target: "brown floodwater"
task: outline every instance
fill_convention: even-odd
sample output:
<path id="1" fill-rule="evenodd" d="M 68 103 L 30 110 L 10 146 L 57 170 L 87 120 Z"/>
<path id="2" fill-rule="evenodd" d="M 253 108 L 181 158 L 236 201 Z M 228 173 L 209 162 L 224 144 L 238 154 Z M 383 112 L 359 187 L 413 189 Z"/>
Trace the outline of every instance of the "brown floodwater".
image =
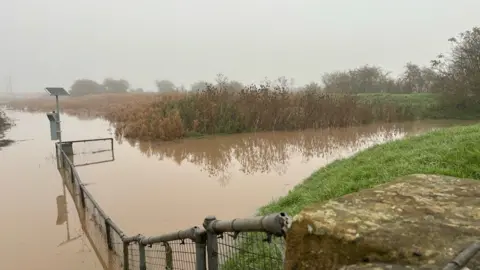
<path id="1" fill-rule="evenodd" d="M 108 215 L 128 234 L 156 235 L 201 224 L 205 216 L 214 215 L 219 219 L 228 219 L 252 216 L 259 207 L 286 193 L 315 170 L 336 159 L 344 158 L 373 145 L 438 128 L 472 123 L 464 121 L 418 121 L 398 124 L 380 124 L 358 127 L 299 132 L 271 132 L 210 137 L 201 139 L 191 139 L 175 142 L 139 142 L 134 140 L 120 139 L 114 141 L 115 161 L 77 168 L 81 179 Z M 71 197 L 62 184 L 61 177 L 56 167 L 54 155 L 54 142 L 50 140 L 48 121 L 44 114 L 7 111 L 8 115 L 16 120 L 16 125 L 8 132 L 7 137 L 18 140 L 15 144 L 0 150 L 0 178 L 2 186 L 0 193 L 0 214 L 2 218 L 1 251 L 0 269 L 103 269 L 84 233 Z M 93 139 L 113 136 L 113 131 L 108 123 L 100 119 L 86 120 L 62 115 L 63 140 Z M 111 157 L 109 152 L 92 153 L 109 147 L 107 142 L 80 143 L 74 145 L 76 164 L 105 160 Z"/>

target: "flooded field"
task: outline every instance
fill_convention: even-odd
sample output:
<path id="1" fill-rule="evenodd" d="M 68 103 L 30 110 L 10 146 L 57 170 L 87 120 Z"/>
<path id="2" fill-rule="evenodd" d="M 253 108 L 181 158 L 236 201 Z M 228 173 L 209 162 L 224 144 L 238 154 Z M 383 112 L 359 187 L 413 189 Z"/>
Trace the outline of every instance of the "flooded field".
<path id="1" fill-rule="evenodd" d="M 78 171 L 82 180 L 106 212 L 128 234 L 156 235 L 201 224 L 205 216 L 214 214 L 219 219 L 228 219 L 252 216 L 258 207 L 283 194 L 320 167 L 336 159 L 347 157 L 372 145 L 439 128 L 469 123 L 464 121 L 421 121 L 400 124 L 374 125 L 352 128 L 297 132 L 244 134 L 193 139 L 176 142 L 140 142 L 123 139 L 114 140 L 115 158 L 113 162 L 79 167 Z M 56 167 L 54 155 L 54 142 L 50 141 L 48 121 L 45 115 L 10 111 L 6 113 L 15 120 L 16 124 L 6 136 L 19 141 L 0 150 L 1 194 L 0 212 L 3 225 L 1 254 L 0 269 L 103 269 L 82 230 L 74 204 L 64 187 Z M 81 120 L 74 117 L 62 116 L 63 140 L 74 140 L 112 137 L 113 131 L 105 120 Z M 79 143 L 74 146 L 76 164 L 108 159 L 109 153 L 91 153 L 108 146 L 105 142 L 101 145 L 96 143 Z"/>

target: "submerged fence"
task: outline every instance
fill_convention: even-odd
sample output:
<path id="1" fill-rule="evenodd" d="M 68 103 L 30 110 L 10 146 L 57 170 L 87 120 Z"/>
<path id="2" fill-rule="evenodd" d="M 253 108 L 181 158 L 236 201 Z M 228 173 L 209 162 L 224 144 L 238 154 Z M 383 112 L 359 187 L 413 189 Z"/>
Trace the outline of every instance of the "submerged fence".
<path id="1" fill-rule="evenodd" d="M 290 221 L 288 215 L 281 213 L 251 218 L 228 220 L 218 220 L 213 216 L 209 216 L 204 219 L 202 226 L 196 226 L 163 235 L 149 237 L 141 235 L 127 236 L 119 227 L 102 209 L 82 182 L 73 162 L 73 143 L 110 140 L 113 158 L 113 142 L 111 138 L 102 139 L 62 142 L 56 144 L 57 166 L 74 201 L 84 230 L 96 254 L 105 269 L 145 270 L 156 269 L 194 269 L 198 270 L 211 269 L 283 269 L 284 261 L 284 239 Z"/>

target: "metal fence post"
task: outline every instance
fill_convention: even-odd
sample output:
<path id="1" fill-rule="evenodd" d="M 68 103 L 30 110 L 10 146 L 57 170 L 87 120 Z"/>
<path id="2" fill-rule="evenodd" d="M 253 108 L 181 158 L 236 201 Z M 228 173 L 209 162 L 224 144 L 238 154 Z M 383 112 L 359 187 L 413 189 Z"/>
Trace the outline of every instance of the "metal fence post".
<path id="1" fill-rule="evenodd" d="M 76 186 L 74 184 L 75 175 L 74 177 L 74 170 L 73 166 L 69 166 L 70 170 L 70 174 L 72 186 L 72 187 Z"/>
<path id="2" fill-rule="evenodd" d="M 206 253 L 207 234 L 206 234 L 204 230 L 199 230 L 201 229 L 197 227 L 196 229 L 195 227 L 195 238 L 196 258 L 196 270 L 207 270 Z"/>
<path id="3" fill-rule="evenodd" d="M 162 243 L 165 249 L 165 259 L 166 265 L 165 269 L 169 270 L 173 270 L 173 251 L 171 247 L 168 242 L 164 242 Z"/>
<path id="4" fill-rule="evenodd" d="M 123 265 L 124 263 L 123 268 L 125 270 L 129 270 L 129 243 L 127 242 L 123 242 L 123 260 L 124 258 Z"/>
<path id="5" fill-rule="evenodd" d="M 60 167 L 61 169 L 65 169 L 65 164 L 63 151 L 61 147 L 61 144 L 58 151 L 59 151 L 59 157 Z"/>
<path id="6" fill-rule="evenodd" d="M 115 159 L 114 146 L 113 139 L 111 139 L 111 143 L 112 155 L 112 159 Z"/>
<path id="7" fill-rule="evenodd" d="M 139 248 L 139 260 L 140 270 L 146 270 L 146 258 L 145 249 L 145 245 L 141 244 L 139 240 L 138 242 Z"/>
<path id="8" fill-rule="evenodd" d="M 63 159 L 63 152 L 62 145 L 59 143 L 56 144 L 57 159 L 58 165 L 57 164 L 58 169 L 62 169 L 64 168 Z"/>
<path id="9" fill-rule="evenodd" d="M 57 169 L 60 169 L 61 168 L 59 158 L 59 150 L 57 142 L 55 145 L 55 152 L 57 167 Z"/>
<path id="10" fill-rule="evenodd" d="M 83 192 L 83 188 L 81 185 L 80 187 L 79 193 L 80 197 L 81 205 L 83 210 L 85 210 L 86 206 L 85 199 L 84 190 Z"/>
<path id="11" fill-rule="evenodd" d="M 111 237 L 111 228 L 110 223 L 108 217 L 106 220 L 105 218 L 106 234 L 106 238 L 108 250 L 112 250 L 113 248 Z"/>
<path id="12" fill-rule="evenodd" d="M 205 229 L 207 232 L 207 243 L 208 269 L 211 270 L 218 270 L 218 250 L 217 233 L 214 231 L 213 226 L 216 221 L 216 217 L 214 216 L 207 216 L 204 221 L 203 225 Z"/>

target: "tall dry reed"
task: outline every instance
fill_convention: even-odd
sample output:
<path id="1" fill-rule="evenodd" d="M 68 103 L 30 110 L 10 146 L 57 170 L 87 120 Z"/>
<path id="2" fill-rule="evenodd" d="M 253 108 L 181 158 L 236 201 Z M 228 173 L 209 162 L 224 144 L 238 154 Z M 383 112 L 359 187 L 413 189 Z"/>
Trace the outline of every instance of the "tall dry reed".
<path id="1" fill-rule="evenodd" d="M 375 121 L 393 122 L 412 119 L 414 115 L 404 106 L 398 106 L 392 102 L 374 104 L 361 102 L 359 96 L 346 94 L 332 94 L 310 90 L 293 92 L 280 88 L 258 87 L 248 87 L 236 92 L 220 87 L 209 86 L 205 90 L 197 92 L 160 94 L 152 93 L 105 94 L 63 98 L 61 110 L 70 115 L 102 117 L 113 123 L 117 134 L 128 138 L 170 140 L 192 135 L 265 131 L 280 131 L 310 129 L 332 127 L 343 127 L 369 123 Z M 12 108 L 46 112 L 55 109 L 54 99 L 15 100 L 8 105 Z"/>
<path id="2" fill-rule="evenodd" d="M 210 86 L 204 91 L 191 93 L 174 98 L 165 98 L 156 100 L 145 106 L 131 106 L 109 111 L 105 117 L 116 125 L 117 134 L 131 138 L 170 140 L 196 134 L 210 134 L 264 131 L 280 131 L 310 129 L 332 127 L 342 127 L 380 121 L 390 122 L 412 119 L 413 115 L 392 103 L 371 105 L 360 101 L 356 95 L 328 94 L 317 91 L 309 91 L 291 92 L 280 88 L 274 89 L 263 87 L 250 87 L 238 92 L 232 92 L 227 89 Z"/>

